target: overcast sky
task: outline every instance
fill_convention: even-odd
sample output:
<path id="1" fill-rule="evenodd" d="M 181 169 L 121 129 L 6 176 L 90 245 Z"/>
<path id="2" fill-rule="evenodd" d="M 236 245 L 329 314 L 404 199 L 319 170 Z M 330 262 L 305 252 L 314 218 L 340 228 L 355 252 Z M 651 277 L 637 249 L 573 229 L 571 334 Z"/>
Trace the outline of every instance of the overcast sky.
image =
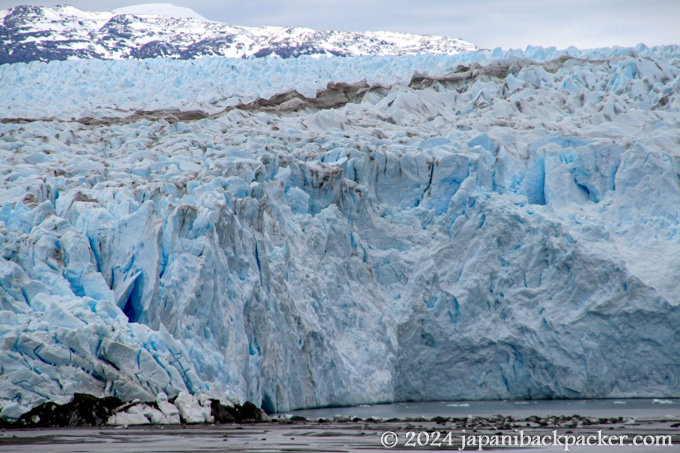
<path id="1" fill-rule="evenodd" d="M 320 30 L 332 29 L 350 31 L 384 30 L 426 34 L 445 35 L 462 38 L 484 48 L 523 48 L 530 44 L 565 48 L 571 45 L 584 48 L 618 45 L 629 47 L 641 42 L 648 45 L 667 44 L 680 44 L 680 0 L 402 0 L 171 0 L 167 3 L 191 8 L 209 19 L 235 25 L 252 26 L 263 25 L 304 26 Z M 146 2 L 138 0 L 64 0 L 58 1 L 0 0 L 0 10 L 21 4 L 50 6 L 66 3 L 85 10 L 108 10 Z"/>

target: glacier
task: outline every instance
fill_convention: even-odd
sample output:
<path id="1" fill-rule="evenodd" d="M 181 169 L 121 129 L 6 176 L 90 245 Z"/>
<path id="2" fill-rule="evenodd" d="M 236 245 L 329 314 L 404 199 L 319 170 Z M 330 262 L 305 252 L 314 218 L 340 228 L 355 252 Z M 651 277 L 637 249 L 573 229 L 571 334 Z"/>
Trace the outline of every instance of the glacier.
<path id="1" fill-rule="evenodd" d="M 205 395 L 225 401 L 252 401 L 270 413 L 301 408 L 399 401 L 680 396 L 680 280 L 680 46 L 634 48 L 501 50 L 445 55 L 277 60 L 204 59 L 192 61 L 73 61 L 0 65 L 0 416 L 13 419 L 44 401 L 67 402 L 75 392 L 151 402 L 160 395 Z"/>

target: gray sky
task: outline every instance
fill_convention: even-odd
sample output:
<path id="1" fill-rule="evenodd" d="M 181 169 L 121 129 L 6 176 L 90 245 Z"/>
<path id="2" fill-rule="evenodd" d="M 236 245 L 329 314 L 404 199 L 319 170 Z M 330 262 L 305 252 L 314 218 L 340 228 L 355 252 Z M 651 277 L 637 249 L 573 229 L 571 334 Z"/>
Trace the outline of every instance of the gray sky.
<path id="1" fill-rule="evenodd" d="M 165 0 L 165 2 L 194 9 L 206 18 L 235 25 L 252 26 L 263 25 L 304 26 L 320 30 L 332 29 L 350 31 L 382 30 L 453 36 L 467 40 L 483 48 L 523 48 L 529 45 L 590 48 L 615 45 L 630 46 L 640 43 L 649 45 L 666 44 L 680 44 L 680 0 L 402 0 Z M 52 6 L 64 3 L 86 10 L 108 10 L 146 2 L 142 0 L 62 0 L 58 1 L 24 0 L 0 0 L 0 10 L 21 4 Z"/>

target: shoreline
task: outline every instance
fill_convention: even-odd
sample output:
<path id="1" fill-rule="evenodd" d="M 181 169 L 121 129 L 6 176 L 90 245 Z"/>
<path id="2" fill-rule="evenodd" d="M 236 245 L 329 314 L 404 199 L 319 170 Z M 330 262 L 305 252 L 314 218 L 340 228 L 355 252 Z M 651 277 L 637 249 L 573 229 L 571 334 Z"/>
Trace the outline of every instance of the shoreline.
<path id="1" fill-rule="evenodd" d="M 351 451 L 376 452 L 389 450 L 381 444 L 381 435 L 394 432 L 398 441 L 392 451 L 406 450 L 411 451 L 433 450 L 458 451 L 463 447 L 463 435 L 468 443 L 474 436 L 546 436 L 561 435 L 582 436 L 623 436 L 632 439 L 636 436 L 649 439 L 667 435 L 672 445 L 645 448 L 632 446 L 626 447 L 572 447 L 571 451 L 599 452 L 604 451 L 652 451 L 657 452 L 680 451 L 680 423 L 676 420 L 633 420 L 624 418 L 594 420 L 589 417 L 531 417 L 527 419 L 516 419 L 511 416 L 473 417 L 461 419 L 443 418 L 436 420 L 378 420 L 308 421 L 279 418 L 268 422 L 229 424 L 118 426 L 14 429 L 0 431 L 0 449 L 4 452 L 24 451 L 28 445 L 35 452 L 91 451 L 104 452 L 149 451 L 231 451 L 252 452 L 265 450 L 273 452 L 296 451 L 337 452 Z M 425 438 L 433 439 L 437 432 L 442 440 L 448 434 L 451 441 L 438 445 L 405 445 L 410 433 L 428 433 L 421 436 L 421 444 Z M 500 448 L 504 451 L 562 451 L 564 448 L 534 446 L 522 448 L 490 447 L 482 449 L 491 451 Z M 480 450 L 476 446 L 472 449 L 466 442 L 466 450 Z"/>

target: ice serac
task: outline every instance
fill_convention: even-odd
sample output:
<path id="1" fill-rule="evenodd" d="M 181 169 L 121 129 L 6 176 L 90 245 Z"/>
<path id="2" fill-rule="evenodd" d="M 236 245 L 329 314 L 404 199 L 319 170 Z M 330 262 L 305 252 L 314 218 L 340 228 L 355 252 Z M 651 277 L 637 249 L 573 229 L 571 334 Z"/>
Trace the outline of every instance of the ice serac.
<path id="1" fill-rule="evenodd" d="M 152 402 L 160 394 L 175 398 L 183 418 L 202 421 L 211 398 L 234 402 L 251 400 L 270 412 L 297 408 L 406 400 L 679 396 L 680 256 L 680 47 L 496 51 L 443 56 L 262 60 L 205 59 L 198 61 L 55 62 L 0 66 L 0 181 L 0 403 L 3 417 L 13 418 L 47 399 L 66 403 L 75 392 Z M 161 416 L 140 406 L 114 422 Z"/>

